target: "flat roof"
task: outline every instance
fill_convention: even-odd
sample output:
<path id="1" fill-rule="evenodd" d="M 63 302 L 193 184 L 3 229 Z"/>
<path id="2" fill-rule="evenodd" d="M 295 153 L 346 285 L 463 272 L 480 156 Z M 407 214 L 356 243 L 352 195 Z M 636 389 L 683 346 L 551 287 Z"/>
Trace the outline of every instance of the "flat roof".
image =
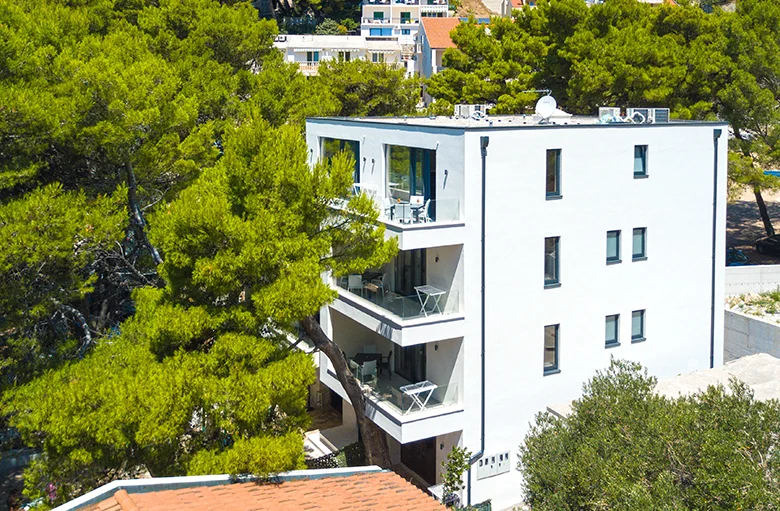
<path id="1" fill-rule="evenodd" d="M 561 112 L 560 117 L 553 116 L 549 122 L 543 124 L 540 117 L 536 115 L 489 115 L 479 119 L 461 117 L 439 116 L 430 117 L 420 116 L 394 117 L 311 117 L 306 121 L 320 123 L 389 125 L 404 126 L 431 127 L 449 129 L 465 130 L 478 129 L 500 129 L 572 127 L 635 127 L 692 126 L 727 126 L 726 121 L 694 121 L 672 120 L 666 123 L 647 124 L 627 123 L 601 123 L 597 116 L 574 116 Z"/>

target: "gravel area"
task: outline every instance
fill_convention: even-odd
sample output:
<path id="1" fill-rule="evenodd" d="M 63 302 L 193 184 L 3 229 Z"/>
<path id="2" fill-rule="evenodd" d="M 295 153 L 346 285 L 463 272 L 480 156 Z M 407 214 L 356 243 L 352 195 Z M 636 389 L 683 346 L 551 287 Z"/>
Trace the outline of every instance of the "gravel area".
<path id="1" fill-rule="evenodd" d="M 730 310 L 759 317 L 765 320 L 780 324 L 780 290 L 776 291 L 761 293 L 751 293 L 735 296 L 726 296 L 726 307 Z"/>

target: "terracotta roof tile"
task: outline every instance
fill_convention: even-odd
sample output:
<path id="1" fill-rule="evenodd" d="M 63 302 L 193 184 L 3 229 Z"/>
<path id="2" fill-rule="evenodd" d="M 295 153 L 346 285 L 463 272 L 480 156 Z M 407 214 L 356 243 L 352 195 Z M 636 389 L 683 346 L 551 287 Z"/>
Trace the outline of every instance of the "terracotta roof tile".
<path id="1" fill-rule="evenodd" d="M 295 511 L 300 510 L 323 511 L 367 511 L 382 510 L 405 511 L 443 511 L 447 509 L 434 499 L 393 472 L 375 472 L 350 475 L 288 481 L 279 484 L 254 482 L 207 486 L 129 494 L 124 490 L 119 490 L 111 497 L 88 509 L 95 511 L 205 511 L 219 509 L 230 509 L 234 511 Z"/>
<path id="2" fill-rule="evenodd" d="M 444 18 L 422 17 L 422 22 L 423 30 L 431 48 L 439 49 L 448 48 L 455 48 L 456 46 L 450 37 L 451 32 L 460 22 L 459 18 L 452 17 Z"/>

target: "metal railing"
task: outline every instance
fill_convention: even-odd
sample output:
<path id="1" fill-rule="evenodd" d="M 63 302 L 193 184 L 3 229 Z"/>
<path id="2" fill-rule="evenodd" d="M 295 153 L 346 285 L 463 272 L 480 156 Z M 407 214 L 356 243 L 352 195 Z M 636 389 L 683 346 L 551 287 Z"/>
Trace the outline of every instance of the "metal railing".
<path id="1" fill-rule="evenodd" d="M 380 200 L 380 215 L 383 220 L 402 225 L 416 225 L 429 223 L 456 222 L 460 220 L 459 199 L 437 199 L 425 201 L 421 204 L 411 204 L 407 201 L 395 198 L 389 198 Z"/>
<path id="2" fill-rule="evenodd" d="M 392 382 L 378 377 L 373 384 L 364 384 L 364 388 L 367 394 L 388 405 L 399 415 L 412 415 L 426 410 L 430 410 L 457 404 L 458 384 L 439 385 L 433 390 L 425 405 L 424 409 L 409 395 L 405 394 L 401 389 L 404 385 Z M 426 396 L 419 396 L 421 401 L 425 402 Z"/>

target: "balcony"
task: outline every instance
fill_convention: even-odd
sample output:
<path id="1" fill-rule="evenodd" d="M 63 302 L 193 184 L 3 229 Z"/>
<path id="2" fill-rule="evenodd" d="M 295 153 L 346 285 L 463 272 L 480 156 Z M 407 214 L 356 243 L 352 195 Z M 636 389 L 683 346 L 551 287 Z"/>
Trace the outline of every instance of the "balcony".
<path id="1" fill-rule="evenodd" d="M 453 420 L 453 414 L 462 414 L 462 339 L 449 339 L 434 344 L 421 344 L 409 347 L 401 347 L 343 316 L 333 317 L 333 338 L 343 350 L 351 370 L 367 398 L 367 415 L 377 424 L 399 440 L 410 441 L 412 436 L 423 438 L 461 429 Z M 348 400 L 329 359 L 322 357 L 320 368 L 320 378 L 323 383 Z"/>
<path id="2" fill-rule="evenodd" d="M 389 312 L 402 320 L 420 318 L 426 318 L 441 315 L 458 313 L 458 300 L 457 291 L 454 297 L 445 290 L 429 285 L 416 286 L 416 294 L 404 296 L 384 288 L 383 279 L 385 275 L 378 272 L 367 272 L 361 275 L 351 275 L 340 277 L 335 280 L 337 286 L 360 298 Z"/>

